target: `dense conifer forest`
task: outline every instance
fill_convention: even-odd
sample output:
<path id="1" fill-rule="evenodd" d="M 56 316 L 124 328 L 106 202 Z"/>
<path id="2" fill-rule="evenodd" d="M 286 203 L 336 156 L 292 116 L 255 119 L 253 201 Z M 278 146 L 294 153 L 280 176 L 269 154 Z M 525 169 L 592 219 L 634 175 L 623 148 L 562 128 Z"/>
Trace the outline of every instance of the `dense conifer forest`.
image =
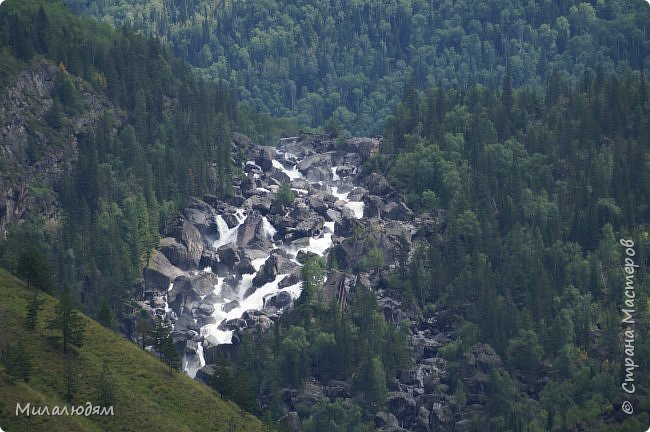
<path id="1" fill-rule="evenodd" d="M 650 86 L 646 80 L 650 49 L 650 7 L 640 0 L 589 1 L 431 0 L 236 1 L 10 0 L 0 7 L 0 94 L 8 95 L 0 110 L 0 170 L 0 190 L 10 199 L 22 188 L 35 204 L 11 221 L 6 203 L 0 207 L 0 265 L 29 284 L 75 305 L 110 329 L 125 332 L 124 320 L 134 315 L 130 301 L 144 292 L 143 274 L 180 210 L 196 204 L 195 196 L 222 203 L 243 205 L 247 175 L 259 167 L 256 179 L 275 169 L 264 148 L 247 163 L 244 133 L 260 145 L 274 145 L 281 136 L 331 145 L 331 153 L 348 151 L 352 136 L 381 134 L 380 144 L 355 168 L 354 187 L 386 180 L 385 190 L 408 210 L 408 217 L 382 216 L 383 201 L 373 214 L 366 189 L 362 221 L 345 227 L 350 243 L 381 236 L 385 218 L 426 235 L 402 242 L 388 254 L 380 244 L 361 247 L 363 256 L 342 257 L 342 239 L 325 255 L 298 255 L 302 293 L 265 331 L 248 331 L 231 348 L 218 351 L 208 383 L 215 391 L 261 419 L 268 430 L 291 431 L 641 431 L 650 423 L 650 280 L 647 275 L 650 246 Z M 166 321 L 141 318 L 134 330 L 173 370 L 182 367 Z M 10 142 L 19 115 L 8 111 L 28 82 L 52 89 L 28 111 L 24 146 Z M 301 193 L 283 178 L 271 192 L 263 217 L 290 215 Z M 326 280 L 335 272 L 368 282 L 368 289 L 352 289 L 345 300 L 324 295 Z M 0 380 L 11 375 L 25 348 L 1 342 L 4 364 Z M 434 327 L 443 335 L 435 346 L 415 346 L 415 336 Z M 631 373 L 625 359 L 633 357 L 636 392 L 630 397 L 620 386 Z M 378 293 L 399 306 L 404 319 L 388 319 Z M 423 360 L 441 379 L 408 375 L 422 370 Z M 635 414 L 626 416 L 620 408 L 626 397 L 634 402 Z M 40 306 L 34 295 L 26 321 L 34 320 Z M 422 388 L 405 397 L 406 387 L 420 380 Z M 489 372 L 475 365 L 490 357 Z M 50 164 L 55 175 L 37 173 Z"/>

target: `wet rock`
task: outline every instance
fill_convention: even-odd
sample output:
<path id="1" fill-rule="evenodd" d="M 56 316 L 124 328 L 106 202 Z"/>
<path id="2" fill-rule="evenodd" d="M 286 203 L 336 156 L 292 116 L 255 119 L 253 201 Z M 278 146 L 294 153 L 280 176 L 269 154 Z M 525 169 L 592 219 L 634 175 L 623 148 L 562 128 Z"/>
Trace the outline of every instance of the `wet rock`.
<path id="1" fill-rule="evenodd" d="M 380 196 L 384 196 L 394 191 L 385 177 L 377 173 L 373 173 L 365 178 L 363 182 L 365 186 L 371 194 Z"/>
<path id="2" fill-rule="evenodd" d="M 276 152 L 272 147 L 260 147 L 257 156 L 255 160 L 256 165 L 258 165 L 264 172 L 271 170 L 272 166 L 273 166 L 272 162 Z"/>
<path id="3" fill-rule="evenodd" d="M 341 220 L 339 222 L 335 222 L 335 229 L 334 233 L 338 236 L 345 237 L 352 237 L 358 231 L 364 231 L 364 226 L 362 221 L 354 217 L 351 211 L 347 212 L 343 212 Z M 345 208 L 346 211 L 350 209 Z"/>
<path id="4" fill-rule="evenodd" d="M 278 310 L 280 310 L 292 304 L 292 297 L 288 292 L 284 291 L 277 292 L 279 293 L 269 295 L 264 298 L 264 307 L 272 307 Z"/>
<path id="5" fill-rule="evenodd" d="M 218 365 L 212 364 L 207 364 L 198 370 L 196 374 L 195 379 L 204 383 L 205 384 L 210 385 L 213 375 L 220 369 Z"/>
<path id="6" fill-rule="evenodd" d="M 234 300 L 227 303 L 222 306 L 222 310 L 226 313 L 228 313 L 234 309 L 241 307 L 239 301 L 235 300 Z"/>
<path id="7" fill-rule="evenodd" d="M 219 256 L 217 252 L 213 250 L 204 250 L 202 254 L 201 259 L 199 264 L 199 268 L 203 269 L 209 267 L 216 270 L 218 268 L 219 260 Z"/>
<path id="8" fill-rule="evenodd" d="M 325 201 L 322 195 L 312 195 L 307 198 L 307 202 L 310 207 L 323 217 L 325 214 L 329 208 L 328 204 Z"/>
<path id="9" fill-rule="evenodd" d="M 302 281 L 302 273 L 301 268 L 297 267 L 292 270 L 290 274 L 284 277 L 280 282 L 278 286 L 280 289 L 288 287 L 296 284 Z"/>
<path id="10" fill-rule="evenodd" d="M 396 220 L 405 221 L 413 219 L 414 214 L 410 208 L 404 203 L 390 202 L 384 206 L 383 213 L 384 217 L 390 219 Z"/>
<path id="11" fill-rule="evenodd" d="M 364 196 L 368 193 L 368 190 L 362 187 L 354 187 L 349 193 L 347 199 L 350 201 L 362 201 Z"/>
<path id="12" fill-rule="evenodd" d="M 304 264 L 310 259 L 314 258 L 319 256 L 315 253 L 310 251 L 301 250 L 296 254 L 296 259 L 299 263 Z"/>
<path id="13" fill-rule="evenodd" d="M 385 204 L 382 199 L 378 196 L 374 195 L 365 195 L 363 199 L 364 206 L 363 215 L 366 218 L 381 218 L 383 215 L 383 211 Z"/>
<path id="14" fill-rule="evenodd" d="M 212 304 L 205 303 L 201 303 L 198 308 L 197 311 L 198 314 L 207 316 L 212 315 L 212 314 L 215 310 L 214 305 Z"/>
<path id="15" fill-rule="evenodd" d="M 416 403 L 412 396 L 405 392 L 390 392 L 387 397 L 387 406 L 390 412 L 396 416 L 399 420 L 416 415 Z"/>
<path id="16" fill-rule="evenodd" d="M 327 153 L 323 154 L 317 153 L 304 159 L 297 164 L 297 169 L 307 177 L 306 173 L 310 170 L 316 168 L 322 169 L 328 174 L 326 180 L 329 178 L 332 159 L 331 158 L 331 154 Z"/>
<path id="17" fill-rule="evenodd" d="M 182 270 L 172 265 L 163 253 L 159 251 L 155 251 L 149 261 L 148 265 L 144 270 L 145 287 L 149 290 L 156 290 L 160 292 L 167 292 L 170 284 L 176 278 L 184 273 Z"/>
<path id="18" fill-rule="evenodd" d="M 191 261 L 194 267 L 198 266 L 204 247 L 203 239 L 198 229 L 186 219 L 179 217 L 171 224 L 169 231 L 170 233 L 179 243 L 184 244 L 187 249 L 188 257 Z"/>
<path id="19" fill-rule="evenodd" d="M 331 222 L 340 222 L 342 216 L 341 212 L 334 209 L 330 209 L 328 208 L 325 212 L 324 217 L 326 221 Z"/>
<path id="20" fill-rule="evenodd" d="M 341 165 L 343 166 L 338 166 L 337 169 L 336 174 L 341 177 L 345 177 L 353 175 L 355 172 L 356 168 L 352 166 L 348 165 Z"/>
<path id="21" fill-rule="evenodd" d="M 277 275 L 289 273 L 296 265 L 296 264 L 287 258 L 278 254 L 272 254 L 265 262 L 259 270 L 253 280 L 253 287 L 260 287 L 267 283 L 271 282 L 275 279 Z"/>
<path id="22" fill-rule="evenodd" d="M 187 220 L 198 229 L 202 236 L 211 241 L 215 240 L 219 236 L 218 227 L 216 223 L 216 212 L 214 208 L 205 202 L 194 197 L 190 207 L 183 209 L 182 213 Z"/>
<path id="23" fill-rule="evenodd" d="M 240 275 L 247 274 L 254 274 L 256 271 L 250 259 L 248 258 L 243 258 L 235 267 L 235 269 L 236 273 Z"/>
<path id="24" fill-rule="evenodd" d="M 231 244 L 227 245 L 223 245 L 216 250 L 219 257 L 219 262 L 230 268 L 234 268 L 236 264 L 240 262 L 241 258 L 240 259 L 239 251 Z"/>
<path id="25" fill-rule="evenodd" d="M 168 304 L 176 311 L 180 310 L 182 306 L 188 305 L 192 303 L 201 301 L 201 298 L 213 292 L 214 287 L 217 283 L 217 276 L 211 273 L 202 273 L 192 276 L 182 275 L 176 278 L 172 289 L 168 295 Z"/>
<path id="26" fill-rule="evenodd" d="M 161 240 L 159 244 L 159 249 L 162 254 L 164 254 L 171 264 L 183 270 L 188 270 L 196 267 L 193 257 L 189 253 L 186 246 L 180 243 L 174 238 L 170 237 L 166 237 Z"/>
<path id="27" fill-rule="evenodd" d="M 239 219 L 238 219 L 236 214 L 234 213 L 225 213 L 221 215 L 223 219 L 226 223 L 229 229 L 231 229 L 239 225 Z"/>
<path id="28" fill-rule="evenodd" d="M 394 427 L 398 427 L 399 425 L 397 418 L 392 414 L 381 411 L 376 414 L 374 419 L 375 427 L 377 428 Z"/>
<path id="29" fill-rule="evenodd" d="M 269 245 L 267 237 L 264 232 L 262 215 L 258 212 L 252 212 L 248 216 L 239 228 L 237 234 L 237 245 L 241 247 L 260 247 L 260 249 L 266 249 Z"/>
<path id="30" fill-rule="evenodd" d="M 253 195 L 244 202 L 243 207 L 250 210 L 254 210 L 259 211 L 263 215 L 267 215 L 270 211 L 273 200 L 273 196 L 270 194 L 265 194 L 263 195 Z"/>

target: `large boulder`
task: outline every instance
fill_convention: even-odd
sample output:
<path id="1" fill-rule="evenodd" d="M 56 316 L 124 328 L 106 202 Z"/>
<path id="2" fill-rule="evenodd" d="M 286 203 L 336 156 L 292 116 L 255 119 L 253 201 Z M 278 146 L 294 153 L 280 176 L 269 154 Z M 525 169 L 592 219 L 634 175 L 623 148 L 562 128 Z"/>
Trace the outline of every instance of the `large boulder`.
<path id="1" fill-rule="evenodd" d="M 277 275 L 290 273 L 291 271 L 296 265 L 295 263 L 286 257 L 279 254 L 271 254 L 271 256 L 266 260 L 253 279 L 253 287 L 260 287 L 267 283 L 271 282 L 275 279 Z"/>
<path id="2" fill-rule="evenodd" d="M 355 218 L 353 214 L 349 210 L 348 212 L 344 211 L 340 220 L 335 223 L 335 228 L 334 232 L 337 236 L 344 237 L 351 237 L 356 234 L 364 230 L 364 226 L 362 221 Z M 347 207 L 343 209 L 348 210 Z"/>
<path id="3" fill-rule="evenodd" d="M 217 213 L 213 207 L 201 200 L 194 198 L 193 199 L 190 207 L 184 209 L 182 212 L 185 218 L 198 229 L 202 236 L 206 238 L 210 242 L 215 240 L 219 236 L 216 220 Z"/>
<path id="4" fill-rule="evenodd" d="M 274 308 L 280 310 L 292 304 L 292 298 L 290 294 L 286 291 L 281 291 L 274 294 L 270 294 L 264 297 L 264 308 Z"/>
<path id="5" fill-rule="evenodd" d="M 185 273 L 182 270 L 172 265 L 165 255 L 159 251 L 155 251 L 149 261 L 149 264 L 145 268 L 143 273 L 144 273 L 145 286 L 147 290 L 155 290 L 163 293 L 167 291 L 171 282 L 179 276 Z"/>
<path id="6" fill-rule="evenodd" d="M 332 161 L 331 154 L 327 153 L 324 154 L 318 153 L 307 157 L 298 163 L 297 168 L 301 173 L 306 174 L 310 169 L 317 168 L 323 168 L 326 172 L 331 173 L 331 165 Z"/>
<path id="7" fill-rule="evenodd" d="M 409 394 L 405 392 L 390 392 L 387 397 L 387 406 L 389 411 L 399 420 L 415 417 L 416 413 L 416 403 L 413 397 Z"/>
<path id="8" fill-rule="evenodd" d="M 184 270 L 188 270 L 196 268 L 196 265 L 194 261 L 194 257 L 191 256 L 186 246 L 172 237 L 164 237 L 159 244 L 159 250 L 169 261 L 173 265 Z"/>
<path id="9" fill-rule="evenodd" d="M 375 427 L 379 429 L 387 427 L 398 427 L 399 425 L 397 418 L 392 414 L 381 411 L 376 414 L 374 419 Z"/>
<path id="10" fill-rule="evenodd" d="M 168 295 L 168 303 L 174 310 L 179 311 L 183 306 L 187 306 L 194 303 L 196 308 L 202 298 L 212 293 L 218 281 L 217 276 L 212 273 L 200 273 L 192 276 L 185 275 L 181 275 L 174 280 L 174 284 L 172 289 Z"/>
<path id="11" fill-rule="evenodd" d="M 179 242 L 183 244 L 187 249 L 188 256 L 195 268 L 198 267 L 204 247 L 203 239 L 198 229 L 186 219 L 182 217 L 178 217 L 172 224 L 169 231 L 172 236 Z"/>
<path id="12" fill-rule="evenodd" d="M 251 212 L 245 220 L 239 227 L 237 233 L 237 245 L 241 247 L 257 247 L 261 249 L 267 249 L 270 245 L 269 237 L 265 231 L 263 219 L 259 212 Z"/>
<path id="13" fill-rule="evenodd" d="M 240 262 L 241 258 L 237 249 L 231 244 L 227 244 L 229 245 L 224 245 L 218 248 L 217 253 L 218 254 L 220 263 L 228 267 L 229 268 L 233 268 Z"/>
<path id="14" fill-rule="evenodd" d="M 386 218 L 396 220 L 405 221 L 413 219 L 413 212 L 405 203 L 401 202 L 389 202 L 384 206 L 383 213 L 383 217 Z"/>
<path id="15" fill-rule="evenodd" d="M 384 196 L 394 191 L 385 177 L 377 173 L 373 173 L 364 179 L 363 183 L 370 193 L 375 195 Z"/>
<path id="16" fill-rule="evenodd" d="M 271 170 L 272 166 L 273 166 L 272 162 L 276 152 L 272 147 L 264 146 L 266 147 L 260 147 L 255 162 L 264 172 Z"/>
<path id="17" fill-rule="evenodd" d="M 384 201 L 378 196 L 374 195 L 365 195 L 363 199 L 364 206 L 363 213 L 364 218 L 373 218 L 375 217 L 380 218 L 383 216 L 383 212 L 385 205 Z"/>
<path id="18" fill-rule="evenodd" d="M 273 201 L 273 196 L 268 193 L 265 194 L 258 194 L 250 196 L 243 204 L 244 208 L 250 210 L 259 211 L 263 215 L 269 214 Z"/>

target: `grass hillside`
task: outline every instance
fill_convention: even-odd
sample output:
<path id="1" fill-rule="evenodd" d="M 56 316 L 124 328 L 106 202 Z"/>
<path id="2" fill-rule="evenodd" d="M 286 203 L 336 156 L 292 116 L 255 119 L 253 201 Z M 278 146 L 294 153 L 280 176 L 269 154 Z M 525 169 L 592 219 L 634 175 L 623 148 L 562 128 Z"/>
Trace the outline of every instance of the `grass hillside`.
<path id="1" fill-rule="evenodd" d="M 169 369 L 156 358 L 87 317 L 83 317 L 86 322 L 86 341 L 82 348 L 74 348 L 77 382 L 77 391 L 72 404 L 64 400 L 65 379 L 64 368 L 65 360 L 61 347 L 50 339 L 52 331 L 45 329 L 45 321 L 53 316 L 56 300 L 44 294 L 40 296 L 45 300 L 35 331 L 28 331 L 24 325 L 25 310 L 30 293 L 25 284 L 4 271 L 0 270 L 0 351 L 9 343 L 22 339 L 32 357 L 33 369 L 29 382 L 18 381 L 11 383 L 0 365 L 0 427 L 4 432 L 109 431 L 256 431 L 262 428 L 258 419 L 251 415 L 241 413 L 239 407 L 232 403 L 221 399 L 212 390 L 181 373 L 170 374 Z M 35 417 L 15 414 L 16 404 L 31 402 L 32 406 L 74 406 L 97 401 L 97 384 L 104 360 L 110 369 L 115 390 L 114 416 L 49 416 Z"/>

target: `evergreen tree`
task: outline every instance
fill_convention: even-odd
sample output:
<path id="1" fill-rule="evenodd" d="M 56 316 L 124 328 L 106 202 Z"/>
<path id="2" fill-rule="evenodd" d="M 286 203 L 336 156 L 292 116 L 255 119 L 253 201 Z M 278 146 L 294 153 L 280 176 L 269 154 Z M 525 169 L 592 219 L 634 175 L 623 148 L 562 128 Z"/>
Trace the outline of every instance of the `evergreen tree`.
<path id="1" fill-rule="evenodd" d="M 175 370 L 180 370 L 181 366 L 181 359 L 172 338 L 169 332 L 162 340 L 160 348 L 161 357 L 164 362 L 169 366 L 171 374 Z"/>
<path id="2" fill-rule="evenodd" d="M 40 312 L 43 302 L 43 300 L 39 298 L 37 289 L 34 292 L 27 305 L 26 310 L 25 325 L 27 329 L 32 330 L 36 327 L 39 312 Z"/>
<path id="3" fill-rule="evenodd" d="M 84 339 L 85 323 L 79 312 L 74 307 L 70 292 L 68 287 L 64 285 L 63 292 L 55 309 L 55 314 L 53 318 L 49 320 L 47 328 L 55 331 L 59 333 L 62 340 L 64 353 L 67 354 L 69 344 L 79 347 L 83 345 Z"/>
<path id="4" fill-rule="evenodd" d="M 104 326 L 108 328 L 111 328 L 113 319 L 112 313 L 111 312 L 106 301 L 103 301 L 99 313 L 98 317 L 98 321 Z"/>
<path id="5" fill-rule="evenodd" d="M 6 372 L 11 382 L 17 379 L 21 379 L 25 382 L 28 382 L 31 375 L 32 367 L 31 357 L 26 348 L 22 340 L 13 344 L 9 344 L 0 354 L 0 362 L 5 366 Z"/>
<path id="6" fill-rule="evenodd" d="M 97 398 L 97 402 L 99 406 L 107 407 L 112 406 L 115 402 L 115 390 L 111 372 L 106 361 L 102 362 L 102 370 L 98 378 L 96 386 Z"/>
<path id="7" fill-rule="evenodd" d="M 153 329 L 150 317 L 148 313 L 145 309 L 141 309 L 138 313 L 136 321 L 136 333 L 140 335 L 141 341 L 141 346 L 143 350 L 145 349 L 147 338 L 151 333 Z"/>
<path id="8" fill-rule="evenodd" d="M 64 380 L 64 389 L 63 396 L 68 402 L 72 402 L 77 392 L 78 388 L 77 378 L 75 365 L 72 356 L 65 355 L 64 374 L 63 373 Z"/>

